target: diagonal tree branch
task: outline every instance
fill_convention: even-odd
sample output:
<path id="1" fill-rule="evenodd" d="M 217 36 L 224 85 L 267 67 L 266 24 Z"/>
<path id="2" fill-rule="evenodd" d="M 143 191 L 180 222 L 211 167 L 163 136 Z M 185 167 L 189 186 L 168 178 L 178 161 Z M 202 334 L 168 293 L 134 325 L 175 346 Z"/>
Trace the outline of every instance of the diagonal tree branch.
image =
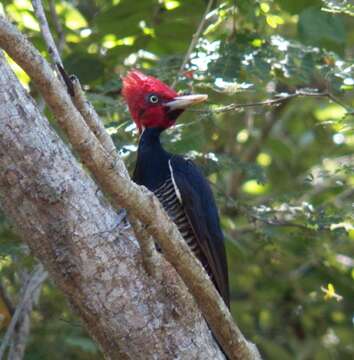
<path id="1" fill-rule="evenodd" d="M 110 136 L 106 131 L 102 122 L 92 105 L 88 102 L 82 89 L 79 80 L 76 76 L 68 76 L 64 69 L 62 60 L 60 56 L 60 52 L 55 44 L 44 10 L 43 5 L 41 0 L 32 0 L 32 4 L 40 25 L 42 35 L 47 46 L 48 52 L 63 78 L 63 79 L 67 85 L 69 92 L 72 95 L 74 104 L 89 127 L 101 143 L 102 145 L 109 154 L 114 154 L 116 150 L 115 146 Z M 59 20 L 56 15 L 55 9 L 55 5 L 52 0 L 50 3 L 52 15 L 55 19 L 56 25 L 60 32 L 61 25 Z M 129 176 L 126 171 L 126 176 Z"/>
<path id="2" fill-rule="evenodd" d="M 64 88 L 53 74 L 48 64 L 16 28 L 0 16 L 0 44 L 8 53 L 34 80 L 72 145 L 75 150 L 80 154 L 82 160 L 94 176 L 101 187 L 110 197 L 112 204 L 117 208 L 124 207 L 147 226 L 147 230 L 159 243 L 167 260 L 174 266 L 195 298 L 202 312 L 223 348 L 232 359 L 255 359 L 260 357 L 252 344 L 247 342 L 234 322 L 230 313 L 199 261 L 194 256 L 177 229 L 176 225 L 172 223 L 154 195 L 142 187 L 137 186 L 124 176 L 124 164 L 118 156 L 110 156 L 92 133 L 79 113 L 73 105 Z"/>
<path id="3" fill-rule="evenodd" d="M 1 207 L 16 227 L 17 231 L 30 246 L 32 253 L 43 262 L 58 286 L 65 294 L 91 335 L 101 347 L 107 359 L 142 359 L 157 357 L 206 358 L 221 359 L 222 355 L 211 335 L 192 297 L 173 268 L 161 257 L 161 282 L 149 277 L 142 266 L 141 253 L 136 240 L 122 213 L 117 213 L 97 189 L 97 185 L 70 151 L 68 146 L 58 136 L 10 69 L 4 57 L 0 53 L 0 149 L 0 187 Z"/>
<path id="4" fill-rule="evenodd" d="M 108 154 L 118 159 L 118 154 L 112 139 L 106 130 L 100 118 L 92 105 L 86 98 L 78 78 L 72 75 L 70 79 L 72 83 L 73 95 L 72 99 L 74 104 L 82 116 L 86 123 Z M 147 234 L 142 224 L 133 216 L 129 216 L 130 223 L 139 242 L 145 266 L 148 273 L 153 276 L 160 278 L 159 273 L 159 268 L 160 264 L 159 255 L 156 250 L 154 238 Z M 122 167 L 123 175 L 129 180 L 129 174 L 125 166 Z"/>
<path id="5" fill-rule="evenodd" d="M 75 76 L 70 76 L 73 86 L 74 93 L 73 100 L 74 104 L 82 116 L 89 127 L 95 135 L 107 152 L 111 155 L 115 156 L 116 152 L 116 148 L 111 137 L 110 137 L 97 113 L 91 103 L 87 100 L 80 83 L 78 78 Z M 128 171 L 125 171 L 125 176 L 129 177 Z"/>
<path id="6" fill-rule="evenodd" d="M 61 74 L 71 96 L 74 104 L 88 126 L 104 148 L 110 155 L 117 157 L 118 155 L 112 139 L 106 130 L 103 123 L 91 103 L 86 98 L 78 78 L 74 75 L 68 76 L 63 67 L 62 61 L 60 57 L 60 49 L 58 50 L 52 36 L 43 7 L 41 0 L 31 0 L 37 17 L 39 21 L 43 36 L 49 52 L 60 73 Z M 144 236 L 143 226 L 135 219 L 131 218 L 130 221 L 134 229 L 135 234 L 140 243 L 145 265 L 150 274 L 157 274 L 159 265 L 158 258 L 156 254 L 154 239 L 150 236 Z M 50 1 L 50 9 L 58 30 L 62 32 L 61 25 L 56 13 L 54 1 Z M 124 173 L 125 177 L 129 178 L 129 174 L 125 167 L 120 168 Z"/>
<path id="7" fill-rule="evenodd" d="M 60 55 L 54 40 L 48 24 L 47 20 L 41 0 L 32 0 L 32 5 L 34 9 L 36 15 L 38 19 L 41 30 L 41 32 L 45 40 L 45 43 L 47 47 L 48 52 L 53 59 L 55 64 L 63 65 Z"/>
<path id="8" fill-rule="evenodd" d="M 58 50 L 59 54 L 61 54 L 64 48 L 65 44 L 65 34 L 63 28 L 56 11 L 55 4 L 55 0 L 50 0 L 49 3 L 49 7 L 52 20 L 54 24 L 58 39 Z"/>
<path id="9" fill-rule="evenodd" d="M 149 275 L 153 276 L 156 280 L 161 280 L 161 255 L 156 249 L 155 241 L 147 231 L 144 225 L 139 222 L 138 220 L 131 216 L 129 216 L 130 222 L 133 228 L 135 236 L 137 237 L 142 252 L 143 262 L 146 270 Z"/>

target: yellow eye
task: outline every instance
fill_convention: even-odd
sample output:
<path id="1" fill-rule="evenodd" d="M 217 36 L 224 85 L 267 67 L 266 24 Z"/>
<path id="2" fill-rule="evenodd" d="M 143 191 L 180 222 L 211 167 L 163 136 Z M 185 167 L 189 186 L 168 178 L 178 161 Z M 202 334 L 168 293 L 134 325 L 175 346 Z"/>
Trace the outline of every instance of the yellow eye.
<path id="1" fill-rule="evenodd" d="M 153 104 L 155 104 L 159 102 L 159 97 L 156 95 L 153 94 L 149 96 L 149 102 Z"/>

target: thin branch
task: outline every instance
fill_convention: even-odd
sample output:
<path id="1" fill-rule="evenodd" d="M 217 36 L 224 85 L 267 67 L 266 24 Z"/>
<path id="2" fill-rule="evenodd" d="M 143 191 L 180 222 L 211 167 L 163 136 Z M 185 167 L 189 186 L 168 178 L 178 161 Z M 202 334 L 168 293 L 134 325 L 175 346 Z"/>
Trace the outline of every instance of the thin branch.
<path id="1" fill-rule="evenodd" d="M 103 124 L 93 107 L 87 100 L 77 77 L 72 76 L 72 77 L 67 76 L 63 66 L 59 51 L 56 46 L 50 29 L 48 23 L 41 0 L 32 0 L 32 4 L 36 15 L 39 21 L 43 37 L 47 46 L 48 51 L 62 76 L 69 90 L 69 93 L 73 96 L 74 104 L 81 114 L 87 124 L 109 154 L 113 155 L 117 151 L 111 138 L 105 129 Z M 55 10 L 55 4 L 53 0 L 51 0 L 50 3 L 52 17 L 53 17 L 58 33 L 62 33 L 62 28 Z M 126 170 L 125 176 L 130 176 Z"/>
<path id="2" fill-rule="evenodd" d="M 48 24 L 41 0 L 33 0 L 32 5 L 35 13 L 38 19 L 42 34 L 50 56 L 52 57 L 54 64 L 63 64 L 60 56 L 65 40 L 65 36 L 60 35 L 59 46 L 59 51 L 55 43 Z M 45 106 L 45 102 L 43 97 L 39 97 L 38 102 L 38 106 L 43 113 Z M 55 12 L 55 6 L 54 9 Z M 60 27 L 60 22 L 59 25 Z"/>
<path id="3" fill-rule="evenodd" d="M 61 59 L 60 54 L 55 43 L 49 27 L 47 19 L 44 10 L 41 0 L 32 0 L 32 5 L 40 26 L 42 34 L 46 44 L 48 52 L 53 59 L 54 63 L 63 66 L 62 60 Z"/>
<path id="4" fill-rule="evenodd" d="M 285 220 L 279 219 L 275 214 L 283 213 L 288 214 L 288 212 L 280 211 L 274 209 L 268 214 L 273 214 L 273 218 L 267 218 L 256 215 L 251 206 L 241 205 L 235 201 L 233 197 L 229 196 L 222 188 L 213 183 L 210 184 L 216 189 L 216 191 L 226 198 L 233 208 L 237 209 L 237 211 L 241 213 L 249 219 L 254 223 L 258 221 L 266 225 L 278 227 L 293 227 L 312 232 L 316 232 L 317 230 L 307 227 L 309 226 Z M 253 230 L 253 226 L 247 225 L 240 228 L 232 233 L 243 233 L 250 232 Z M 326 229 L 320 229 L 323 230 L 328 230 Z"/>
<path id="5" fill-rule="evenodd" d="M 61 55 L 65 45 L 65 34 L 62 26 L 55 8 L 55 0 L 50 0 L 49 2 L 49 6 L 51 17 L 55 27 L 58 38 L 58 51 Z"/>
<path id="6" fill-rule="evenodd" d="M 42 264 L 39 264 L 33 272 L 31 277 L 28 282 L 24 285 L 25 287 L 23 291 L 23 295 L 20 302 L 17 306 L 13 316 L 5 334 L 2 342 L 0 348 L 0 360 L 2 360 L 4 356 L 6 349 L 10 342 L 14 333 L 15 328 L 22 313 L 25 308 L 30 301 L 32 303 L 33 295 L 40 285 L 44 282 L 47 277 L 47 272 L 43 270 Z"/>
<path id="7" fill-rule="evenodd" d="M 86 123 L 108 154 L 116 158 L 118 155 L 117 151 L 112 139 L 106 130 L 99 116 L 90 102 L 86 98 L 78 78 L 72 75 L 69 80 L 72 86 L 72 97 L 74 104 L 82 116 Z M 159 273 L 160 263 L 160 255 L 157 253 L 154 239 L 148 234 L 141 223 L 133 216 L 129 214 L 128 218 L 137 239 L 139 243 L 142 254 L 143 261 L 146 271 L 152 276 L 158 279 L 161 274 Z M 129 174 L 125 166 L 122 170 L 125 177 L 129 180 Z M 59 68 L 60 72 L 64 72 L 64 69 Z"/>
<path id="8" fill-rule="evenodd" d="M 211 113 L 222 113 L 230 111 L 236 111 L 240 109 L 264 106 L 279 106 L 294 98 L 305 97 L 327 98 L 345 109 L 348 115 L 354 115 L 354 109 L 337 99 L 334 95 L 327 91 L 325 92 L 319 92 L 304 90 L 300 89 L 293 93 L 277 97 L 273 99 L 268 99 L 264 101 L 240 104 L 231 104 L 213 109 L 202 110 L 204 109 L 191 110 L 191 111 Z M 240 156 L 244 162 L 249 162 L 254 160 L 260 151 L 262 143 L 266 140 L 272 129 L 276 123 L 280 118 L 277 116 L 273 116 L 269 121 L 265 123 L 261 130 L 260 137 L 255 140 L 250 147 L 247 148 Z M 244 176 L 244 175 L 241 171 L 237 171 L 234 175 L 232 181 L 232 188 L 235 195 L 237 194 Z"/>
<path id="9" fill-rule="evenodd" d="M 283 227 L 291 227 L 298 228 L 303 230 L 310 231 L 312 232 L 317 230 L 315 230 L 310 228 L 305 225 L 297 223 L 281 220 L 275 217 L 268 219 L 260 217 L 254 214 L 248 213 L 247 216 L 253 221 L 257 221 L 270 226 Z"/>
<path id="10" fill-rule="evenodd" d="M 33 302 L 30 302 L 23 310 L 18 322 L 11 340 L 8 353 L 7 360 L 23 360 L 28 340 L 30 333 L 31 318 L 31 314 L 33 309 Z M 39 293 L 42 287 L 38 287 L 35 293 Z M 33 296 L 37 299 L 37 294 Z"/>
<path id="11" fill-rule="evenodd" d="M 74 104 L 81 114 L 87 124 L 109 154 L 112 154 L 116 152 L 115 146 L 110 136 L 106 131 L 102 122 L 91 104 L 87 100 L 81 87 L 81 84 L 76 76 L 68 76 L 64 69 L 60 54 L 62 45 L 59 44 L 59 51 L 57 48 L 52 35 L 44 10 L 43 5 L 41 0 L 32 0 L 33 7 L 40 24 L 42 35 L 47 46 L 48 51 L 57 67 L 68 89 L 68 91 L 73 98 Z M 50 2 L 50 11 L 61 42 L 63 39 L 63 30 L 55 9 L 55 2 L 52 0 Z M 129 176 L 127 172 L 125 176 Z"/>
<path id="12" fill-rule="evenodd" d="M 158 280 L 161 280 L 161 274 L 160 270 L 161 266 L 161 255 L 156 249 L 155 241 L 147 231 L 147 229 L 137 220 L 134 217 L 130 216 L 129 219 L 134 231 L 134 233 L 139 242 L 142 253 L 143 262 L 146 270 L 148 274 Z"/>
<path id="13" fill-rule="evenodd" d="M 86 98 L 78 78 L 73 75 L 69 77 L 66 73 L 61 62 L 56 61 L 55 54 L 60 52 L 57 50 L 53 52 L 53 59 L 57 64 L 59 70 L 67 86 L 69 92 L 72 97 L 74 104 L 93 133 L 107 152 L 114 157 L 118 156 L 116 149 L 111 137 L 107 132 L 100 118 L 92 105 Z M 146 231 L 141 223 L 133 216 L 129 216 L 129 221 L 139 242 L 142 253 L 143 262 L 148 273 L 156 278 L 160 278 L 159 269 L 160 262 L 159 255 L 156 250 L 155 241 Z M 36 14 L 42 25 L 42 33 L 50 51 L 52 44 L 51 42 L 53 39 L 43 9 L 41 0 L 33 0 L 33 4 Z M 62 29 L 55 10 L 55 5 L 53 1 L 50 1 L 52 17 L 55 19 L 57 31 L 62 34 Z M 129 178 L 129 175 L 125 167 L 122 167 L 125 177 Z"/>
<path id="14" fill-rule="evenodd" d="M 86 98 L 78 78 L 75 76 L 68 76 L 64 69 L 60 56 L 61 50 L 64 44 L 65 39 L 62 28 L 55 9 L 55 4 L 53 0 L 50 1 L 50 9 L 52 17 L 59 35 L 59 51 L 56 47 L 44 12 L 41 0 L 32 0 L 33 7 L 41 25 L 42 34 L 47 45 L 48 51 L 52 57 L 54 62 L 64 81 L 76 107 L 81 114 L 86 123 L 96 137 L 107 152 L 115 158 L 118 156 L 113 140 L 107 132 L 100 118 L 92 105 Z M 143 255 L 144 262 L 150 274 L 157 274 L 158 263 L 152 264 L 158 258 L 152 255 L 155 244 L 153 240 L 150 236 L 144 237 L 143 228 L 137 219 L 129 218 L 140 245 Z M 125 177 L 129 178 L 129 174 L 125 167 L 121 167 Z"/>
<path id="15" fill-rule="evenodd" d="M 41 290 L 41 286 L 38 286 L 36 290 L 34 291 L 30 301 L 28 301 L 22 310 L 19 318 L 15 327 L 15 329 L 10 341 L 8 354 L 7 359 L 10 360 L 19 360 L 23 359 L 30 331 L 31 319 L 31 315 L 34 306 L 37 302 Z M 19 274 L 22 284 L 19 298 L 21 299 L 23 297 L 25 288 L 31 276 L 27 270 L 21 270 Z"/>
<path id="16" fill-rule="evenodd" d="M 0 45 L 29 75 L 37 85 L 71 144 L 80 156 L 82 161 L 95 177 L 102 190 L 109 195 L 109 199 L 115 208 L 124 207 L 134 216 L 145 225 L 149 234 L 157 240 L 165 257 L 175 268 L 193 295 L 215 336 L 228 356 L 233 359 L 260 359 L 260 355 L 254 345 L 248 342 L 234 322 L 232 316 L 200 262 L 196 258 L 178 230 L 177 226 L 171 221 L 158 200 L 150 191 L 135 184 L 124 176 L 126 170 L 124 164 L 119 156 L 110 156 L 86 124 L 84 120 L 73 104 L 66 90 L 54 75 L 48 63 L 42 58 L 40 54 L 17 29 L 2 17 L 0 17 Z"/>
<path id="17" fill-rule="evenodd" d="M 312 92 L 304 90 L 298 90 L 294 93 L 281 96 L 277 97 L 273 99 L 269 99 L 262 101 L 250 103 L 245 103 L 237 104 L 233 103 L 228 105 L 214 108 L 203 109 L 189 110 L 194 112 L 211 113 L 220 113 L 242 109 L 251 107 L 268 106 L 273 106 L 278 105 L 291 99 L 301 97 L 312 97 L 327 98 L 342 107 L 347 111 L 347 115 L 354 115 L 354 109 L 349 106 L 338 99 L 332 94 L 328 92 Z"/>
<path id="18" fill-rule="evenodd" d="M 102 122 L 97 113 L 90 102 L 86 98 L 78 78 L 75 76 L 71 76 L 70 79 L 73 86 L 73 90 L 74 94 L 73 99 L 74 104 L 80 113 L 91 130 L 95 135 L 105 149 L 110 155 L 116 153 L 116 148 L 113 141 L 111 137 L 106 130 Z M 124 176 L 129 177 L 128 171 Z"/>
<path id="19" fill-rule="evenodd" d="M 111 156 L 116 157 L 118 156 L 117 151 L 112 139 L 106 130 L 99 116 L 92 105 L 87 99 L 81 87 L 79 80 L 76 76 L 71 76 L 69 80 L 71 81 L 73 94 L 72 98 L 75 106 L 81 114 L 88 126 L 100 142 L 103 147 Z M 146 271 L 152 276 L 158 279 L 161 275 L 159 271 L 160 265 L 160 255 L 157 253 L 154 239 L 148 234 L 141 223 L 133 216 L 129 214 L 128 218 L 137 239 L 139 243 L 142 254 L 143 261 Z M 123 167 L 124 176 L 129 179 L 129 174 L 126 168 Z"/>
<path id="20" fill-rule="evenodd" d="M 180 75 L 181 75 L 183 71 L 185 66 L 189 60 L 190 56 L 194 49 L 201 35 L 205 25 L 207 16 L 209 13 L 211 9 L 214 2 L 214 0 L 209 0 L 205 11 L 196 31 L 192 37 L 192 39 L 179 70 L 174 81 L 173 82 L 171 86 L 175 87 L 176 84 Z"/>
<path id="21" fill-rule="evenodd" d="M 252 232 L 255 228 L 256 222 L 259 222 L 269 226 L 278 227 L 292 228 L 296 228 L 310 232 L 316 232 L 319 230 L 312 229 L 303 224 L 282 220 L 278 218 L 274 217 L 270 218 L 266 218 L 260 217 L 248 211 L 243 215 L 246 215 L 250 220 L 250 222 L 254 225 L 247 225 L 240 228 L 239 228 L 231 233 L 236 234 L 243 234 L 248 232 Z"/>

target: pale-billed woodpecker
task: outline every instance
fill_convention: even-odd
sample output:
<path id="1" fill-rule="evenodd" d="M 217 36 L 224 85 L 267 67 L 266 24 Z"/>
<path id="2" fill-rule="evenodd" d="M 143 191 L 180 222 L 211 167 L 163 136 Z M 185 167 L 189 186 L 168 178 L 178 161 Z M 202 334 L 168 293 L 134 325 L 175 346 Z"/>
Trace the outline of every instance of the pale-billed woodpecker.
<path id="1" fill-rule="evenodd" d="M 188 106 L 205 101 L 208 97 L 204 95 L 188 95 L 180 96 L 166 84 L 155 78 L 135 70 L 129 72 L 123 79 L 122 94 L 129 108 L 132 117 L 140 133 L 137 160 L 133 178 L 137 184 L 145 186 L 155 194 L 172 220 L 174 221 L 183 237 L 208 273 L 227 306 L 230 306 L 227 263 L 223 235 L 220 227 L 218 212 L 212 192 L 208 182 L 198 167 L 191 161 L 165 151 L 160 142 L 160 134 L 166 129 L 175 124 L 176 120 Z"/>

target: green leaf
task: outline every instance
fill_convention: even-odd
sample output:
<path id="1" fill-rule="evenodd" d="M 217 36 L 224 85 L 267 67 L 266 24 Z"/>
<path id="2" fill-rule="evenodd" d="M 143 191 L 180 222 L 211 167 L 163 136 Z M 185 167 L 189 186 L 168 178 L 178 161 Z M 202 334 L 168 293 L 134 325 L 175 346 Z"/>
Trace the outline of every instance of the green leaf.
<path id="1" fill-rule="evenodd" d="M 141 20 L 144 20 L 151 15 L 154 7 L 152 6 L 151 1 L 144 0 L 134 1 L 129 1 L 125 0 L 120 2 L 118 5 L 108 8 L 104 11 L 98 14 L 95 20 L 95 24 L 99 31 L 103 33 L 109 33 L 116 34 L 120 38 L 135 34 L 139 31 L 138 25 Z"/>
<path id="2" fill-rule="evenodd" d="M 299 35 L 304 42 L 310 44 L 318 46 L 323 46 L 331 50 L 341 50 L 346 41 L 346 30 L 340 17 L 331 15 L 331 14 L 321 11 L 320 8 L 312 7 L 303 11 L 300 15 L 298 26 Z"/>
<path id="3" fill-rule="evenodd" d="M 292 14 L 298 14 L 303 10 L 306 8 L 313 6 L 320 6 L 321 4 L 321 0 L 295 0 L 297 1 L 289 0 L 276 0 L 276 1 L 282 9 L 287 11 Z"/>
<path id="4" fill-rule="evenodd" d="M 104 65 L 101 61 L 97 56 L 84 53 L 73 53 L 73 54 L 64 59 L 64 64 L 67 71 L 69 73 L 75 74 L 80 79 L 81 83 L 89 83 L 94 81 L 103 76 L 104 72 Z"/>

